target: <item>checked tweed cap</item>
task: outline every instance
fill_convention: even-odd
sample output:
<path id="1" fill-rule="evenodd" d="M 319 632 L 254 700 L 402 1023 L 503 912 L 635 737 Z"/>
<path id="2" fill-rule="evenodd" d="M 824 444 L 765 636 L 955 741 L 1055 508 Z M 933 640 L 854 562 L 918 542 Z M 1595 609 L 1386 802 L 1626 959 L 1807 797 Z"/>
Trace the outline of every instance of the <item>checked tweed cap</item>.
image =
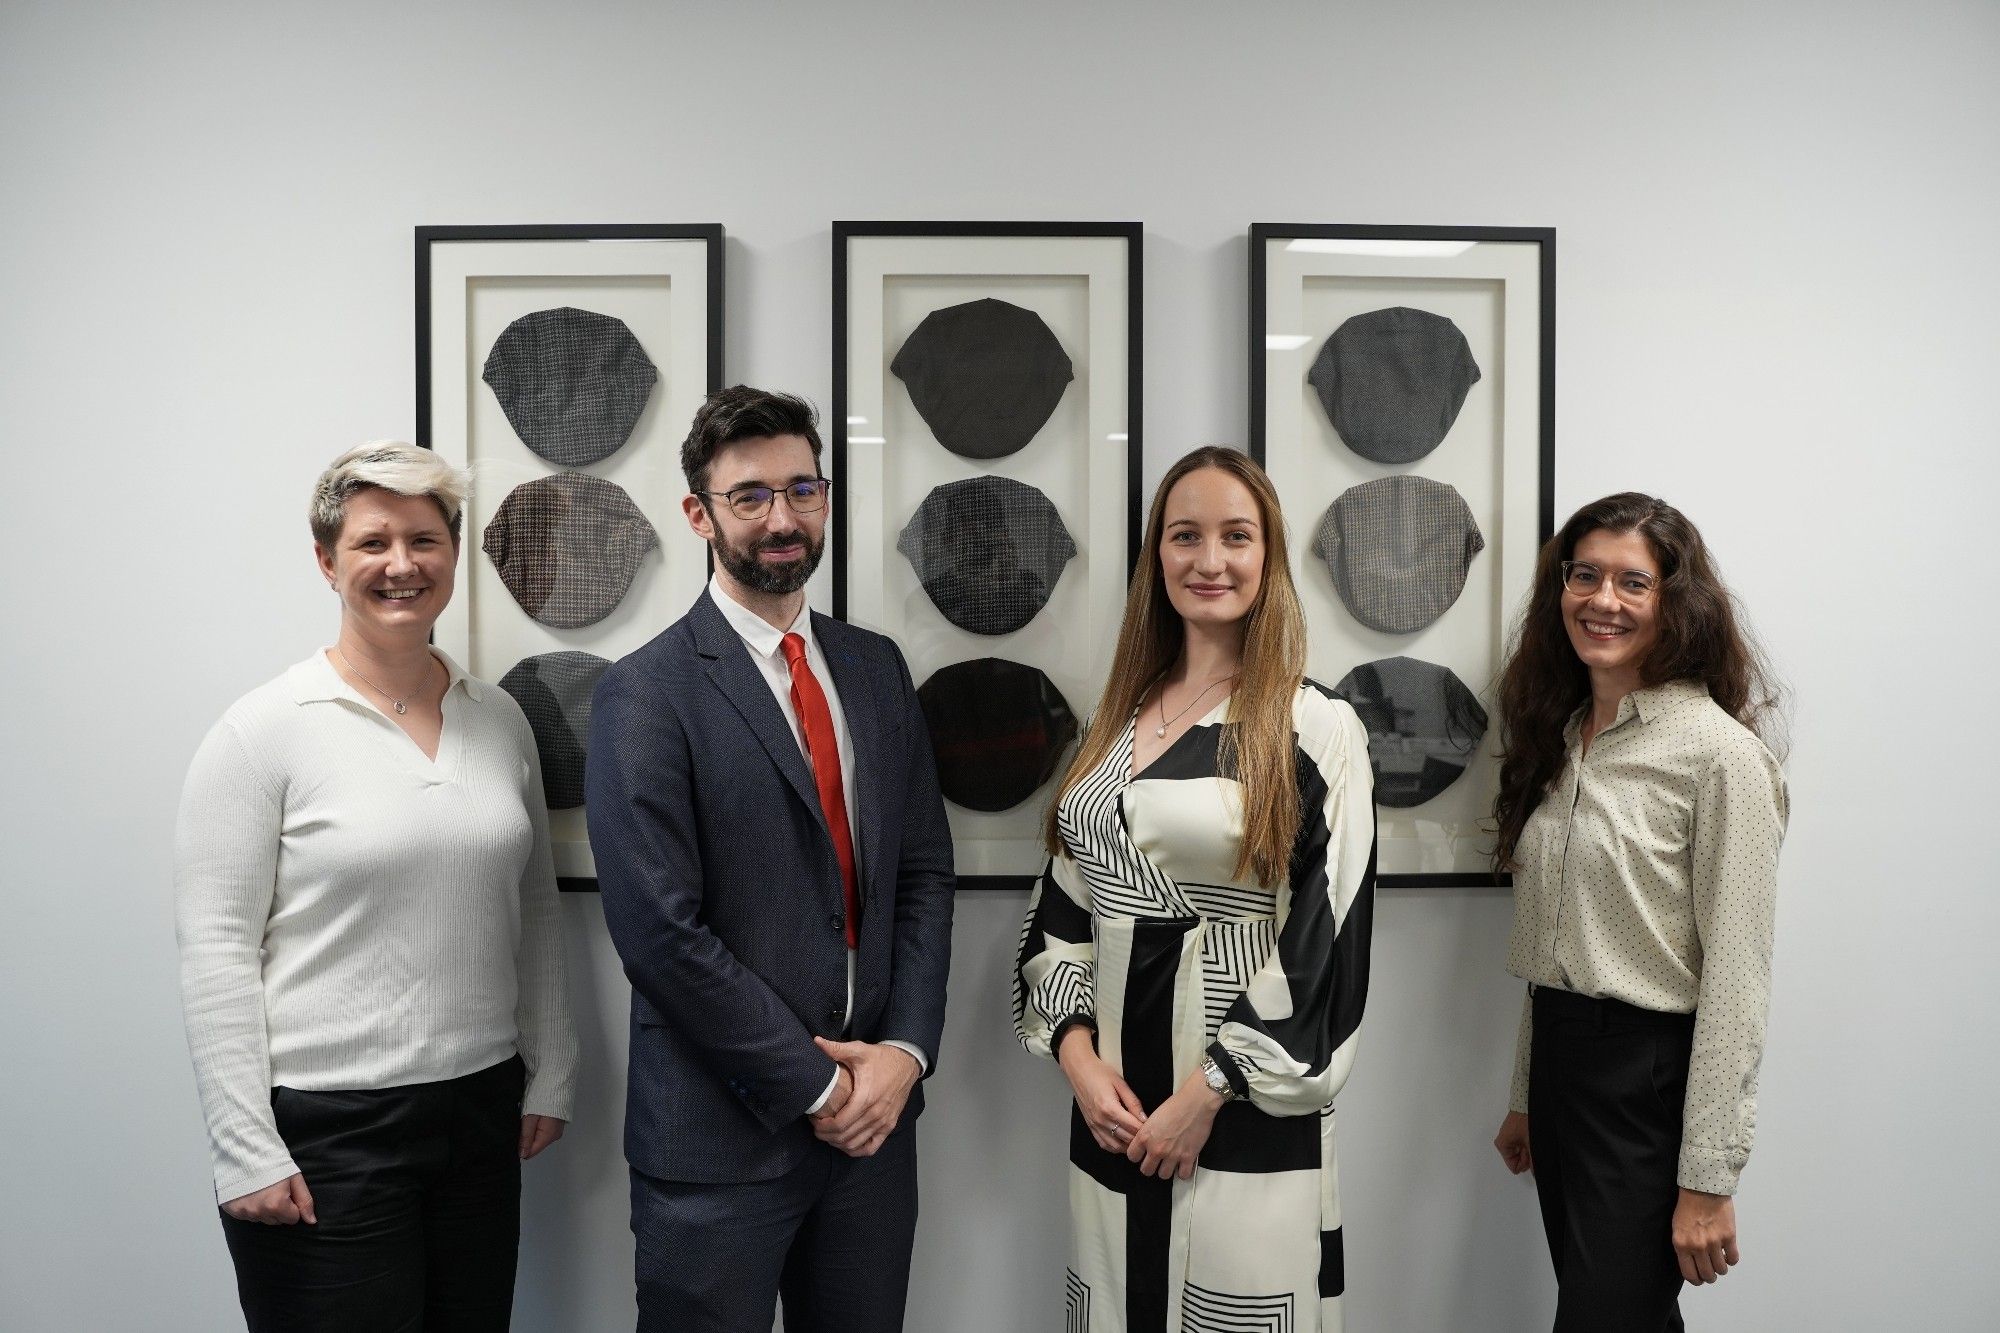
<path id="1" fill-rule="evenodd" d="M 1458 779 L 1477 752 L 1488 725 L 1488 715 L 1470 690 L 1447 667 L 1401 655 L 1356 666 L 1332 691 L 1353 706 L 1367 729 L 1376 804 L 1405 809 L 1428 802 Z"/>
<path id="2" fill-rule="evenodd" d="M 521 440 L 535 453 L 559 467 L 578 467 L 603 459 L 625 445 L 658 379 L 657 370 L 627 325 L 617 318 L 571 306 L 534 311 L 511 322 L 491 348 L 482 373 Z"/>
<path id="3" fill-rule="evenodd" d="M 641 560 L 659 544 L 657 533 L 624 490 L 609 481 L 579 472 L 564 472 L 525 483 L 509 493 L 485 528 L 481 545 L 521 608 L 537 621 L 560 629 L 588 626 L 609 614 L 626 595 Z"/>
<path id="4" fill-rule="evenodd" d="M 548 807 L 553 810 L 577 807 L 584 803 L 585 759 L 593 690 L 611 663 L 604 659 L 581 651 L 561 651 L 524 658 L 501 678 L 499 685 L 520 705 L 534 734 Z"/>
<path id="5" fill-rule="evenodd" d="M 968 809 L 991 812 L 1007 810 L 1027 800 L 1051 778 L 1078 731 L 1077 720 L 1055 684 L 1037 667 L 991 657 L 953 664 L 936 672 L 919 687 L 918 698 L 932 741 L 941 791 L 946 798 Z"/>
<path id="6" fill-rule="evenodd" d="M 1007 634 L 1025 626 L 1046 604 L 1064 568 L 1078 549 L 1051 501 L 1038 489 L 1009 477 L 985 476 L 940 485 L 928 494 L 898 538 L 897 549 L 909 559 L 934 605 L 956 626 L 983 635 Z"/>
<path id="7" fill-rule="evenodd" d="M 1392 307 L 1350 317 L 1331 335 L 1318 354 L 1307 376 L 1341 438 L 1354 452 L 1379 463 L 1412 463 L 1430 453 L 1447 435 L 1469 391 L 1482 376 L 1463 334 L 1449 318 L 1409 307 Z"/>
<path id="8" fill-rule="evenodd" d="M 988 459 L 1009 455 L 1026 445 L 1048 420 L 1074 374 L 1071 360 L 1043 319 L 1032 311 L 993 297 L 930 311 L 908 337 L 891 363 L 890 370 L 903 380 L 920 415 L 944 448 L 967 458 Z"/>
<path id="9" fill-rule="evenodd" d="M 1429 625 L 1453 605 L 1463 588 L 1470 562 L 1486 544 L 1467 505 L 1453 486 L 1407 473 L 1378 479 L 1348 489 L 1328 508 L 1316 531 L 1312 548 L 1325 565 L 1343 602 L 1358 621 L 1374 629 L 1390 633 L 1412 633 Z"/>

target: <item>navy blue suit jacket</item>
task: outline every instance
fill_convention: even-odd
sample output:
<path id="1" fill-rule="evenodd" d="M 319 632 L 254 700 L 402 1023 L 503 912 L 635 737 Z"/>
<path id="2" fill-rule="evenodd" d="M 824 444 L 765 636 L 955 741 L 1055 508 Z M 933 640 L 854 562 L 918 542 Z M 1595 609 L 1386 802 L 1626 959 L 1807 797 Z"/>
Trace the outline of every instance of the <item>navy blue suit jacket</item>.
<path id="1" fill-rule="evenodd" d="M 807 761 L 747 647 L 705 591 L 685 618 L 607 671 L 594 695 L 587 763 L 587 820 L 607 924 L 633 988 L 625 1145 L 632 1166 L 657 1178 L 703 1184 L 766 1180 L 790 1170 L 816 1143 L 803 1114 L 823 1094 L 836 1069 L 810 1038 L 900 1039 L 923 1049 L 936 1069 L 944 1013 L 954 887 L 951 841 L 927 733 L 909 671 L 895 645 L 883 636 L 814 614 L 812 630 L 830 667 L 854 748 L 861 914 L 852 1023 L 847 1015 L 843 893 L 839 868 Z M 903 1113 L 906 1124 L 922 1109 L 920 1085 Z"/>

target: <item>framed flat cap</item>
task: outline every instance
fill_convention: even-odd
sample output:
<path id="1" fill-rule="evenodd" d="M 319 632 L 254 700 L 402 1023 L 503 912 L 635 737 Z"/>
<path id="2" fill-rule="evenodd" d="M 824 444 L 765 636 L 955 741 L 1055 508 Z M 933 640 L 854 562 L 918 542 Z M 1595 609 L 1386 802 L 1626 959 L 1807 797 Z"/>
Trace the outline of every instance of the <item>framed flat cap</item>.
<path id="1" fill-rule="evenodd" d="M 560 467 L 578 467 L 601 460 L 626 444 L 657 380 L 657 370 L 627 325 L 618 318 L 566 305 L 532 312 L 511 322 L 491 347 L 482 374 L 521 440 L 537 454 Z"/>
<path id="2" fill-rule="evenodd" d="M 892 360 L 890 370 L 903 380 L 918 411 L 940 443 L 960 456 L 985 460 L 1011 454 L 1026 445 L 1049 419 L 1073 375 L 1072 362 L 1049 326 L 1034 312 L 993 297 L 934 310 L 919 323 Z"/>
<path id="3" fill-rule="evenodd" d="M 1367 729 L 1377 804 L 1406 809 L 1433 799 L 1461 775 L 1478 750 L 1488 724 L 1487 714 L 1473 694 L 1449 668 L 1401 655 L 1356 667 L 1335 686 L 1332 693 L 1352 704 Z"/>
<path id="4" fill-rule="evenodd" d="M 1053 775 L 1078 731 L 1076 718 L 1058 689 L 1040 669 L 1004 659 L 983 658 L 947 666 L 930 676 L 917 692 L 931 738 L 943 796 L 968 809 L 990 812 L 1007 810 L 1029 799 Z"/>
<path id="5" fill-rule="evenodd" d="M 533 731 L 549 809 L 572 808 L 583 804 L 586 748 L 593 691 L 610 663 L 604 659 L 581 651 L 562 651 L 528 657 L 511 667 L 498 684 L 520 705 Z"/>
<path id="6" fill-rule="evenodd" d="M 1472 385 L 1482 377 L 1462 331 L 1447 317 L 1400 305 L 1353 316 L 1340 325 L 1321 348 L 1307 375 L 1340 438 L 1355 452 L 1378 463 L 1397 464 L 1413 462 L 1430 453 L 1447 435 Z"/>
<path id="7" fill-rule="evenodd" d="M 521 608 L 537 621 L 558 628 L 578 628 L 605 618 L 625 596 L 642 559 L 659 544 L 656 531 L 622 488 L 612 482 L 579 472 L 563 472 L 522 484 L 509 493 L 486 526 L 481 545 Z"/>
<path id="8" fill-rule="evenodd" d="M 1008 634 L 1028 624 L 1047 602 L 1066 564 L 1076 553 L 1076 545 L 1051 501 L 1036 488 L 1007 477 L 985 476 L 948 483 L 930 491 L 898 538 L 897 549 L 910 560 L 932 602 L 951 623 L 976 634 Z"/>
<path id="9" fill-rule="evenodd" d="M 1348 489 L 1329 507 L 1316 530 L 1313 547 L 1328 571 L 1339 596 L 1355 618 L 1371 628 L 1390 633 L 1411 633 L 1426 627 L 1451 607 L 1462 591 L 1471 561 L 1486 545 L 1468 505 L 1452 486 L 1414 474 L 1384 477 Z"/>

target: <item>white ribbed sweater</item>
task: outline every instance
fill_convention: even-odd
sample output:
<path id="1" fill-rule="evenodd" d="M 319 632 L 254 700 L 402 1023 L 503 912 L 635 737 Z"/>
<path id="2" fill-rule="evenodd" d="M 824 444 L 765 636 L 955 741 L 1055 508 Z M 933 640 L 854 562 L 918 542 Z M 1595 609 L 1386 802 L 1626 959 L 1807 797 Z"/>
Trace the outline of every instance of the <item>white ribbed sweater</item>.
<path id="1" fill-rule="evenodd" d="M 577 1059 L 544 800 L 531 730 L 515 701 L 438 654 L 450 671 L 437 759 L 432 762 L 391 720 L 343 682 L 321 652 L 234 703 L 202 742 L 185 783 L 176 836 L 177 920 L 186 1029 L 212 1148 L 218 1201 L 226 1201 L 284 1179 L 297 1170 L 275 1128 L 269 1090 L 375 1089 L 456 1078 L 521 1054 L 529 1072 L 523 1112 L 570 1118 Z"/>

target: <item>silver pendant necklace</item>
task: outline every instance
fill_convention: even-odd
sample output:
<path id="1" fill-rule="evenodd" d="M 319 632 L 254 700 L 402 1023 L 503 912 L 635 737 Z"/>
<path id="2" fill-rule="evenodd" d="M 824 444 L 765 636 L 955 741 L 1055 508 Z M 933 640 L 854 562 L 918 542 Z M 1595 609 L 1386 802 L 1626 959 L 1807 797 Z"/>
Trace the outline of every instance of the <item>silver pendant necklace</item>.
<path id="1" fill-rule="evenodd" d="M 397 698 L 359 671 L 335 645 L 330 649 L 352 673 L 382 696 L 389 699 L 398 715 L 407 715 L 407 699 Z"/>
<path id="2" fill-rule="evenodd" d="M 1166 685 L 1162 682 L 1159 705 L 1162 722 L 1155 731 L 1156 738 L 1163 738 L 1171 725 L 1185 715 L 1203 698 L 1218 685 L 1234 679 L 1237 673 L 1233 673 L 1210 682 L 1185 706 L 1170 719 L 1166 717 L 1164 707 Z"/>

